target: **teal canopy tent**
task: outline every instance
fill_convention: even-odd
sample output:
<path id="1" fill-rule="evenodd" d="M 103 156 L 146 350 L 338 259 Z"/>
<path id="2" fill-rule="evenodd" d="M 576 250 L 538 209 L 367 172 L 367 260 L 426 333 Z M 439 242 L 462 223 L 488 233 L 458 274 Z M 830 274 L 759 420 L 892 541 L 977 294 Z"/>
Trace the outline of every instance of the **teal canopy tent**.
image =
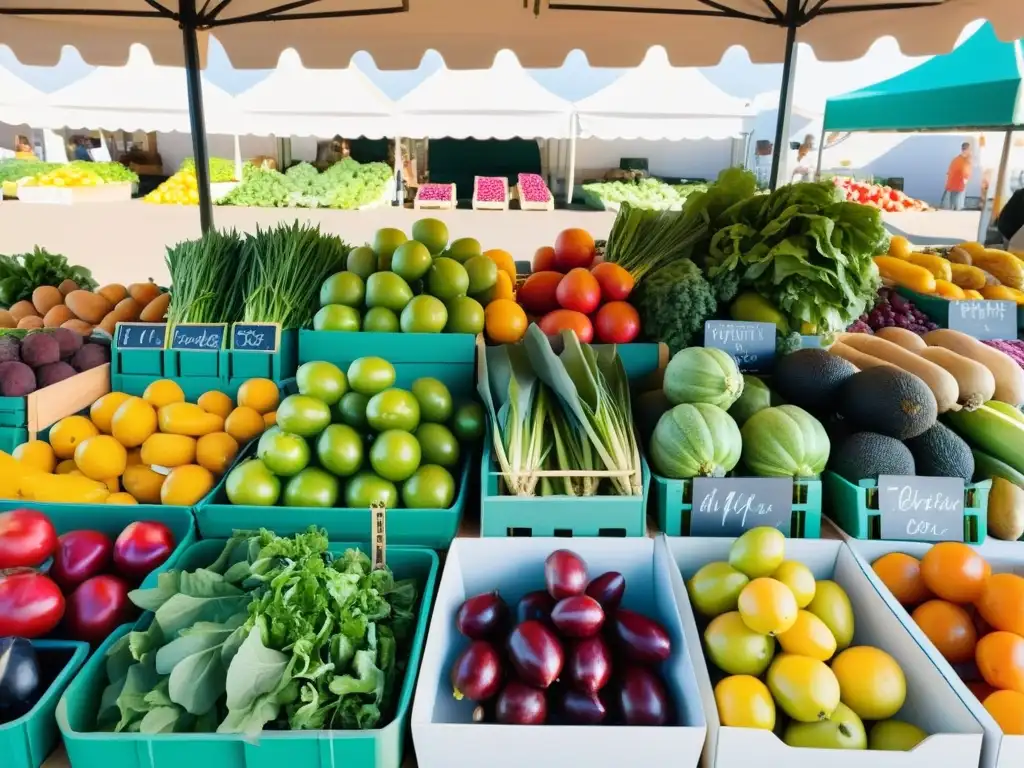
<path id="1" fill-rule="evenodd" d="M 890 79 L 828 100 L 824 118 L 824 131 L 884 131 L 980 129 L 1004 129 L 1024 124 L 1024 102 L 1022 41 L 1001 42 L 987 23 L 971 37 L 949 54 L 934 57 L 915 68 Z"/>

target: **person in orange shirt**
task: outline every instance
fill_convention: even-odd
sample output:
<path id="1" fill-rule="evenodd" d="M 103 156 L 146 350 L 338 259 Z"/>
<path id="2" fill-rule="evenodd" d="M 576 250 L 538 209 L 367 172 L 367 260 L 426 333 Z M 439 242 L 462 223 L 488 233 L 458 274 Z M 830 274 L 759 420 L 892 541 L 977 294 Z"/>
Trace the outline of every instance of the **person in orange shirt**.
<path id="1" fill-rule="evenodd" d="M 940 207 L 957 211 L 963 210 L 964 205 L 966 185 L 971 176 L 972 170 L 972 150 L 970 142 L 963 142 L 960 154 L 953 158 L 948 168 L 945 188 Z"/>

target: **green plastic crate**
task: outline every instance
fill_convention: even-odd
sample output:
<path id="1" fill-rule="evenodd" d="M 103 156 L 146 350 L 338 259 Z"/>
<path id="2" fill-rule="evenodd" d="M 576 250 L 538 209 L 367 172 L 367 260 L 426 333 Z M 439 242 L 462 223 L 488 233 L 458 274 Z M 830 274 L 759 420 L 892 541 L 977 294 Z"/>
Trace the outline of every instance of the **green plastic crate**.
<path id="1" fill-rule="evenodd" d="M 149 385 L 155 381 L 167 378 L 176 382 L 182 389 L 188 402 L 194 402 L 204 393 L 212 390 L 221 391 L 233 398 L 240 383 L 236 384 L 232 392 L 227 380 L 219 377 L 178 377 L 158 375 L 139 375 L 113 374 L 111 381 L 111 390 L 135 396 L 141 396 Z"/>
<path id="2" fill-rule="evenodd" d="M 298 359 L 299 363 L 322 360 L 345 365 L 360 357 L 371 356 L 383 357 L 393 363 L 451 363 L 473 365 L 475 360 L 477 337 L 472 334 L 352 332 L 300 330 Z"/>
<path id="3" fill-rule="evenodd" d="M 692 481 L 666 478 L 652 473 L 651 481 L 652 491 L 651 495 L 660 532 L 670 536 L 689 536 L 692 505 Z M 794 479 L 793 492 L 793 503 L 790 528 L 783 533 L 792 538 L 820 539 L 822 500 L 822 482 L 816 479 Z"/>
<path id="4" fill-rule="evenodd" d="M 27 426 L 27 402 L 25 397 L 0 397 L 0 428 L 23 427 Z"/>
<path id="5" fill-rule="evenodd" d="M 32 645 L 36 651 L 42 674 L 42 681 L 47 684 L 46 690 L 32 709 L 20 718 L 0 724 L 0 752 L 4 768 L 39 768 L 50 755 L 58 743 L 59 737 L 55 714 L 59 699 L 87 657 L 89 648 L 88 644 L 80 642 L 55 640 L 33 640 Z"/>
<path id="6" fill-rule="evenodd" d="M 897 287 L 896 291 L 909 300 L 941 328 L 947 328 L 950 300 L 940 297 L 922 294 L 907 288 Z M 1017 330 L 1024 329 L 1024 306 L 1017 305 Z"/>
<path id="7" fill-rule="evenodd" d="M 28 435 L 27 430 L 23 427 L 0 427 L 0 451 L 7 453 L 11 453 L 15 448 L 28 440 Z"/>
<path id="8" fill-rule="evenodd" d="M 235 530 L 259 527 L 265 527 L 281 535 L 290 535 L 306 530 L 311 524 L 326 529 L 330 540 L 356 540 L 364 538 L 370 529 L 371 519 L 369 509 L 336 508 L 260 507 L 233 505 L 228 501 L 225 485 L 227 472 L 207 497 L 198 504 L 195 512 L 199 533 L 203 539 L 229 537 Z M 477 465 L 475 452 L 467 452 L 456 476 L 458 494 L 449 509 L 415 509 L 399 508 L 387 510 L 387 544 L 429 547 L 433 549 L 447 549 L 458 531 L 469 495 L 471 468 Z M 235 464 L 255 454 L 258 441 L 253 441 L 240 455 Z"/>
<path id="9" fill-rule="evenodd" d="M 877 481 L 864 479 L 856 486 L 830 470 L 821 475 L 829 516 L 848 534 L 854 538 L 864 540 L 880 540 L 880 513 L 878 509 Z M 991 481 L 987 480 L 965 486 L 964 517 L 964 542 L 971 544 L 983 544 L 987 535 L 987 510 Z"/>
<path id="10" fill-rule="evenodd" d="M 164 349 L 120 349 L 115 342 L 111 346 L 111 375 L 149 376 L 157 379 L 164 377 Z"/>
<path id="11" fill-rule="evenodd" d="M 227 379 L 227 365 L 225 351 L 169 350 L 163 351 L 164 359 L 164 378 L 178 379 L 191 377 L 216 378 Z"/>
<path id="12" fill-rule="evenodd" d="M 483 457 L 481 464 L 481 536 L 492 537 L 534 536 L 539 537 L 625 537 L 646 535 L 646 509 L 651 476 L 647 462 L 641 454 L 642 480 L 642 494 L 638 496 L 596 496 L 584 498 L 561 495 L 527 498 L 500 494 L 500 474 L 491 443 L 489 426 L 485 433 Z"/>
<path id="13" fill-rule="evenodd" d="M 242 735 L 208 734 L 147 734 L 90 732 L 105 685 L 105 654 L 111 645 L 133 628 L 126 624 L 109 637 L 64 693 L 57 707 L 56 717 L 71 765 L 110 768 L 181 768 L 185 765 L 224 768 L 278 768 L 291 765 L 348 768 L 399 768 L 402 763 L 410 709 L 436 585 L 439 560 L 435 552 L 425 548 L 395 546 L 387 549 L 387 562 L 398 578 L 415 577 L 420 587 L 416 629 L 394 719 L 381 729 L 362 731 L 330 731 L 264 732 L 254 741 Z M 182 568 L 192 568 L 211 563 L 225 545 L 223 540 L 204 540 L 190 549 L 181 560 Z M 350 545 L 332 543 L 331 550 L 339 554 Z"/>
<path id="14" fill-rule="evenodd" d="M 235 391 L 246 380 L 254 378 L 263 378 L 279 381 L 294 377 L 296 372 L 298 355 L 298 330 L 286 330 L 280 332 L 280 345 L 278 351 L 273 353 L 254 351 L 225 350 L 220 353 L 226 363 L 226 374 L 229 384 L 233 384 Z"/>

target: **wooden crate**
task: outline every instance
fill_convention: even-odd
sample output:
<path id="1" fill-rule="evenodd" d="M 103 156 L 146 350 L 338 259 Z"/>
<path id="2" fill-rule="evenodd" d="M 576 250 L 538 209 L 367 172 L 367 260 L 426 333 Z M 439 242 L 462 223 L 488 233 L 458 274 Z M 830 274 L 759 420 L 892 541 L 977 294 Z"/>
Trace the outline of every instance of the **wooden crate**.
<path id="1" fill-rule="evenodd" d="M 526 200 L 522 193 L 518 184 L 514 188 L 515 195 L 519 202 L 519 206 L 521 210 L 535 210 L 552 211 L 555 207 L 553 194 L 549 191 L 549 196 L 548 200 L 543 202 L 531 201 Z"/>
<path id="2" fill-rule="evenodd" d="M 474 180 L 474 189 L 472 203 L 473 210 L 508 210 L 509 206 L 509 186 L 507 177 L 491 177 L 494 178 L 501 178 L 504 186 L 504 197 L 503 201 L 494 202 L 492 201 L 481 201 L 477 199 L 476 192 L 480 179 L 485 177 L 476 176 Z"/>
<path id="3" fill-rule="evenodd" d="M 452 210 L 456 208 L 457 202 L 456 185 L 453 183 L 442 186 L 449 186 L 451 190 L 451 196 L 449 200 L 424 200 L 420 198 L 420 191 L 425 185 L 418 187 L 416 196 L 413 204 L 415 209 L 446 210 Z"/>
<path id="4" fill-rule="evenodd" d="M 109 363 L 82 372 L 57 383 L 36 391 L 26 396 L 26 409 L 28 440 L 35 440 L 38 434 L 62 419 L 88 408 L 98 399 L 111 391 L 111 367 Z"/>

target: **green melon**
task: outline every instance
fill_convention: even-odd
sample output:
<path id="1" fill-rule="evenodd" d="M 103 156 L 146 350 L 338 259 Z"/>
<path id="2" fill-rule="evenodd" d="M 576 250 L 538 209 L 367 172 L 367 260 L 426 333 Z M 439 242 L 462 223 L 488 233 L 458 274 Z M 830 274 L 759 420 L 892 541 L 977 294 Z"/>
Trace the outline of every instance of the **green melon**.
<path id="1" fill-rule="evenodd" d="M 660 418 L 650 441 L 650 458 L 655 471 L 661 476 L 674 479 L 686 479 L 700 476 L 723 477 L 738 464 L 743 449 L 740 431 L 733 419 L 720 407 L 706 403 L 678 404 Z"/>
<path id="2" fill-rule="evenodd" d="M 672 357 L 665 370 L 663 388 L 669 401 L 676 405 L 688 403 L 706 403 L 725 409 L 730 408 L 743 392 L 744 380 L 733 358 L 727 353 L 719 349 L 702 347 L 691 347 L 680 350 Z"/>
<path id="3" fill-rule="evenodd" d="M 755 475 L 766 477 L 815 477 L 825 470 L 830 450 L 830 441 L 822 424 L 807 412 L 797 406 L 784 405 L 761 410 L 749 418 L 742 428 L 742 458 L 745 466 Z"/>

